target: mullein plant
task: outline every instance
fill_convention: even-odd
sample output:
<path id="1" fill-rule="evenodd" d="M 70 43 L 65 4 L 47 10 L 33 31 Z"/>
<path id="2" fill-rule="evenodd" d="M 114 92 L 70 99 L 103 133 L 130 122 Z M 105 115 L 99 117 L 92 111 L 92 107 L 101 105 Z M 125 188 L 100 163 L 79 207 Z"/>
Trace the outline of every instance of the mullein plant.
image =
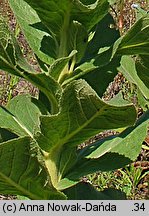
<path id="1" fill-rule="evenodd" d="M 136 85 L 146 104 L 149 98 L 149 65 L 148 61 L 149 49 L 149 14 L 143 15 L 122 38 L 118 30 L 109 27 L 115 22 L 109 12 L 110 1 L 104 0 L 57 0 L 44 0 L 40 1 L 34 0 L 9 0 L 9 4 L 28 43 L 35 55 L 40 68 L 38 73 L 25 59 L 14 35 L 9 29 L 3 16 L 0 17 L 0 69 L 29 81 L 39 89 L 39 94 L 37 98 L 26 95 L 19 95 L 10 100 L 6 107 L 0 107 L 0 194 L 13 194 L 27 197 L 31 199 L 51 200 L 60 199 L 125 199 L 125 194 L 110 188 L 99 193 L 91 184 L 80 181 L 83 176 L 99 171 L 109 171 L 123 167 L 135 160 L 140 152 L 142 143 L 146 135 L 149 119 L 149 112 L 146 108 L 143 115 L 138 119 L 135 106 L 124 100 L 121 93 L 117 94 L 114 98 L 107 102 L 103 101 L 102 97 L 107 88 L 119 71 L 131 82 Z M 78 148 L 80 144 L 99 133 L 110 129 L 121 133 L 97 141 L 83 148 Z"/>

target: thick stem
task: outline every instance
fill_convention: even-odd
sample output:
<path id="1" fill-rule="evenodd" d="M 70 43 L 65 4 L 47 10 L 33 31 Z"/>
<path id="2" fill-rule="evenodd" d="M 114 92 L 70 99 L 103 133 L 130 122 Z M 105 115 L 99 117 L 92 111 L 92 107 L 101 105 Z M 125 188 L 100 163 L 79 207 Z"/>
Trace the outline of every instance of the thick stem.
<path id="1" fill-rule="evenodd" d="M 67 49 L 68 43 L 67 45 L 68 41 L 68 33 L 70 22 L 70 15 L 69 8 L 64 19 L 64 23 L 61 30 L 60 35 L 60 42 L 59 51 L 58 58 L 65 57 L 68 55 L 68 51 Z M 59 77 L 58 81 L 60 84 L 62 79 L 63 81 L 63 77 L 69 73 L 68 67 L 68 63 L 61 73 Z"/>
<path id="2" fill-rule="evenodd" d="M 61 30 L 60 35 L 60 42 L 59 51 L 58 58 L 64 57 L 67 56 L 68 52 L 67 54 L 67 42 L 68 38 L 67 40 L 68 35 L 68 31 L 69 27 L 70 18 L 69 9 L 64 19 L 64 23 Z"/>
<path id="3" fill-rule="evenodd" d="M 51 179 L 52 185 L 56 188 L 57 186 L 58 181 L 59 183 L 59 174 L 60 176 L 59 169 L 59 162 L 61 151 L 61 147 L 60 147 L 56 149 L 54 149 L 49 153 L 44 152 L 45 164 L 46 166 Z"/>

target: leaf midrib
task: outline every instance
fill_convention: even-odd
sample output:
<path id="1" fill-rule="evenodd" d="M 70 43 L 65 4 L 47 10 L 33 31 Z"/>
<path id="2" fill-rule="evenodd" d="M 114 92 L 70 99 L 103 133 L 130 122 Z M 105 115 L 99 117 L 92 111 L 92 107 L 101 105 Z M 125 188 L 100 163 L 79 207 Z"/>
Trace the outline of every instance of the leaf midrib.
<path id="1" fill-rule="evenodd" d="M 146 42 L 139 43 L 127 45 L 120 48 L 119 47 L 119 51 L 126 49 L 128 49 L 141 46 L 146 45 L 146 46 L 149 45 L 149 42 L 148 41 Z"/>
<path id="2" fill-rule="evenodd" d="M 60 140 L 56 145 L 57 147 L 56 148 L 58 148 L 58 146 L 63 145 L 66 143 L 74 136 L 87 126 L 98 116 L 102 115 L 104 111 L 107 107 L 109 105 L 105 105 L 98 111 L 89 119 L 74 131 L 65 137 L 66 138 L 60 139 Z M 53 148 L 55 149 L 55 147 Z"/>

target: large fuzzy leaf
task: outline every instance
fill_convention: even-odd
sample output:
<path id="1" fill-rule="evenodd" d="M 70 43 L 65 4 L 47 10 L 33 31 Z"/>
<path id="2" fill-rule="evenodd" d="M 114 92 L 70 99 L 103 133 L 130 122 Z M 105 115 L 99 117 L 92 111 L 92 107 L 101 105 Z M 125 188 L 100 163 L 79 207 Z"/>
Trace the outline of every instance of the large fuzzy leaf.
<path id="1" fill-rule="evenodd" d="M 73 200 L 124 200 L 126 199 L 126 195 L 122 192 L 118 190 L 114 189 L 105 189 L 105 190 L 100 192 L 96 190 L 93 186 L 88 183 L 79 183 L 79 184 L 66 190 L 64 190 L 64 193 L 67 195 L 68 199 Z M 90 204 L 88 204 L 87 209 L 91 208 Z"/>
<path id="2" fill-rule="evenodd" d="M 110 14 L 107 14 L 92 30 L 92 31 L 89 36 L 89 40 L 88 44 L 84 57 L 81 62 L 84 62 L 89 60 L 90 59 L 95 58 L 96 55 L 101 52 L 102 49 L 112 46 L 113 44 L 120 36 L 119 31 L 115 28 L 111 26 L 114 26 L 115 24 L 115 22 L 113 18 Z M 100 59 L 99 62 L 101 63 Z"/>
<path id="3" fill-rule="evenodd" d="M 32 83 L 40 89 L 46 96 L 51 104 L 51 112 L 54 113 L 58 112 L 58 95 L 61 94 L 61 88 L 59 84 L 51 76 L 43 72 L 41 73 L 37 73 L 28 63 L 25 59 L 16 40 L 13 35 L 8 28 L 4 20 L 5 19 L 0 19 L 0 24 L 2 27 L 2 31 L 0 31 L 0 52 L 1 50 L 0 57 L 0 69 L 4 70 L 11 73 L 12 74 L 23 77 Z M 61 67 L 61 61 L 58 67 L 58 68 Z M 67 60 L 63 59 L 62 63 L 66 61 Z M 69 59 L 73 56 L 71 55 L 70 55 Z"/>
<path id="4" fill-rule="evenodd" d="M 113 63 L 111 59 L 112 53 L 112 48 L 109 47 L 104 50 L 103 50 L 98 54 L 94 54 L 96 55 L 92 58 L 83 63 L 74 69 L 74 73 L 70 74 L 67 78 L 62 84 L 64 86 L 72 81 L 76 79 L 83 78 L 84 78 L 89 75 L 91 79 L 95 77 L 94 71 L 95 73 L 97 70 L 97 77 L 98 75 L 99 70 L 104 70 L 105 67 L 109 67 L 109 64 L 114 64 L 114 69 L 115 67 L 115 61 L 117 66 L 120 64 L 116 61 L 120 59 L 114 59 L 114 61 Z M 99 82 L 99 78 L 97 79 L 96 77 L 97 82 Z M 99 74 L 99 76 L 101 80 L 101 76 Z M 109 71 L 107 70 L 106 70 L 107 72 Z M 110 69 L 112 70 L 111 67 Z M 101 86 L 102 88 L 102 85 Z"/>
<path id="5" fill-rule="evenodd" d="M 123 131 L 120 135 L 116 136 L 112 136 L 102 140 L 98 141 L 91 145 L 79 151 L 77 157 L 76 162 L 70 169 L 64 177 L 58 184 L 57 188 L 61 189 L 72 186 L 72 185 L 76 184 L 80 177 L 98 171 L 108 171 L 120 168 L 130 163 L 136 159 L 139 154 L 141 149 L 142 143 L 147 133 L 147 129 L 149 124 L 149 110 L 137 121 L 136 126 L 130 127 Z"/>
<path id="6" fill-rule="evenodd" d="M 92 28 L 95 25 L 108 13 L 109 6 L 107 0 L 98 0 L 91 4 L 91 1 L 86 1 L 84 5 L 83 2 L 78 0 L 72 1 L 68 0 L 60 1 L 49 0 L 39 1 L 31 0 L 33 1 L 23 0 L 26 2 L 36 11 L 41 21 L 46 27 L 52 35 L 53 40 L 56 44 L 55 51 L 56 49 L 56 57 L 59 58 L 70 55 L 69 54 L 72 50 L 77 49 L 78 53 L 77 53 L 75 61 L 79 61 L 82 57 L 84 53 L 87 43 L 87 34 Z"/>
<path id="7" fill-rule="evenodd" d="M 45 94 L 49 101 L 51 105 L 51 113 L 57 113 L 59 110 L 59 98 L 61 95 L 61 91 L 62 91 L 61 87 L 57 81 L 52 77 L 49 75 L 45 73 L 32 73 L 24 72 L 23 75 L 24 77 L 36 86 Z"/>
<path id="8" fill-rule="evenodd" d="M 36 102 L 36 99 L 31 97 L 30 95 L 21 95 L 14 97 L 8 104 L 6 107 L 7 107 L 8 111 L 12 113 L 15 117 L 20 125 L 24 125 L 28 131 L 32 134 L 34 133 L 34 129 L 39 125 L 39 117 L 41 113 L 40 109 L 34 104 L 34 99 Z"/>
<path id="9" fill-rule="evenodd" d="M 102 97 L 110 83 L 114 80 L 114 78 L 117 74 L 118 73 L 117 68 L 119 66 L 120 62 L 120 58 L 114 58 L 109 64 L 104 66 L 100 68 L 100 67 L 94 70 L 90 73 L 85 74 L 85 75 L 81 77 L 86 80 L 92 88 L 96 91 L 100 98 L 101 97 Z"/>
<path id="10" fill-rule="evenodd" d="M 39 116 L 41 113 L 40 109 L 34 104 L 34 100 L 37 100 L 28 95 L 19 95 L 10 101 L 6 108 L 2 107 L 0 107 L 0 128 L 8 129 L 11 132 L 19 136 L 23 136 L 28 135 L 32 137 L 33 137 L 34 130 L 39 124 Z"/>
<path id="11" fill-rule="evenodd" d="M 102 97 L 110 83 L 111 83 L 118 72 L 117 69 L 119 67 L 120 63 L 120 58 L 118 57 L 110 61 L 111 51 L 109 50 L 104 52 L 106 52 L 106 53 L 99 55 L 97 58 L 93 59 L 89 62 L 84 63 L 78 67 L 74 70 L 74 73 L 67 77 L 67 79 L 61 84 L 64 86 L 73 81 L 74 80 L 79 79 L 81 78 L 86 80 L 92 88 L 96 91 L 100 98 L 101 97 Z"/>
<path id="12" fill-rule="evenodd" d="M 112 81 L 114 77 L 117 73 L 116 67 L 118 67 L 120 63 L 120 56 L 124 54 L 128 55 L 133 54 L 141 54 L 148 55 L 149 52 L 148 47 L 149 47 L 148 42 L 149 37 L 148 30 L 148 26 L 149 20 L 147 16 L 142 18 L 135 24 L 131 30 L 127 32 L 125 36 L 120 38 L 114 43 L 118 36 L 117 30 L 112 30 L 109 28 L 110 22 L 112 23 L 111 17 L 107 15 L 99 24 L 99 29 L 97 28 L 94 35 L 93 39 L 89 42 L 86 53 L 84 58 L 84 62 L 76 68 L 73 75 L 66 80 L 63 84 L 64 85 L 75 79 L 82 78 L 87 80 L 92 87 L 101 97 L 106 89 L 108 85 Z M 111 33 L 113 37 L 108 41 L 108 36 L 109 34 L 111 37 Z M 109 48 L 104 48 L 102 51 L 101 47 L 105 47 L 106 46 L 112 46 Z M 98 40 L 99 37 L 103 37 L 103 40 Z M 106 31 L 107 35 L 103 35 Z M 126 67 L 130 67 L 128 63 Z M 102 28 L 103 33 L 100 32 Z"/>
<path id="13" fill-rule="evenodd" d="M 48 1 L 50 0 L 37 1 L 33 0 L 29 1 L 30 0 L 23 0 L 26 2 L 35 9 L 37 13 L 41 20 L 47 27 L 50 31 L 58 37 L 59 37 L 63 29 L 68 30 L 69 24 L 70 21 L 74 20 L 79 22 L 85 26 L 88 31 L 97 23 L 104 17 L 108 10 L 109 6 L 106 0 L 98 0 L 91 4 L 91 2 L 90 1 L 86 1 L 84 5 L 82 1 L 77 0 L 73 1 L 67 0 L 54 2 L 56 1 L 52 0 Z M 64 28 L 67 27 L 66 29 Z"/>
<path id="14" fill-rule="evenodd" d="M 122 106 L 115 106 L 109 105 L 103 102 L 98 96 L 92 88 L 83 80 L 78 80 L 73 82 L 65 88 L 60 104 L 61 108 L 60 112 L 56 115 L 48 116 L 40 116 L 41 124 L 41 131 L 35 136 L 38 142 L 42 149 L 48 151 L 52 148 L 61 146 L 66 143 L 72 146 L 77 145 L 82 142 L 88 139 L 89 137 L 94 135 L 101 131 L 108 129 L 124 127 L 130 125 L 134 124 L 136 117 L 136 113 L 135 109 L 132 105 Z"/>
<path id="15" fill-rule="evenodd" d="M 56 56 L 56 46 L 55 42 L 48 31 L 47 31 L 46 27 L 42 24 L 40 19 L 36 13 L 25 1 L 21 0 L 16 0 L 18 1 L 13 0 L 9 0 L 10 5 L 13 11 L 22 30 L 30 46 L 34 52 L 38 57 L 40 59 L 44 62 L 48 64 L 51 64 L 54 60 Z"/>
<path id="16" fill-rule="evenodd" d="M 147 16 L 143 17 L 137 21 L 134 25 L 126 34 L 122 39 L 122 40 L 118 48 L 117 53 L 123 55 L 129 55 L 138 54 L 149 55 L 149 15 L 145 15 Z"/>
<path id="17" fill-rule="evenodd" d="M 137 122 L 135 126 L 133 127 L 128 128 L 119 135 L 116 137 L 108 141 L 103 143 L 103 141 L 102 141 L 98 143 L 97 141 L 97 147 L 99 144 L 99 146 L 96 150 L 96 143 L 95 146 L 95 150 L 93 150 L 93 145 L 91 148 L 91 154 L 87 155 L 86 158 L 98 158 L 105 154 L 107 152 L 119 153 L 119 154 L 123 155 L 128 158 L 129 158 L 133 161 L 135 160 L 140 151 L 142 143 L 147 133 L 147 128 L 149 124 L 149 111 L 147 111 Z M 133 151 L 130 150 L 133 149 Z"/>
<path id="18" fill-rule="evenodd" d="M 71 30 L 69 32 L 69 38 L 68 49 L 68 53 L 72 51 L 73 50 L 77 50 L 77 53 L 75 58 L 74 61 L 76 63 L 80 62 L 80 61 L 84 55 L 88 42 L 88 33 L 84 26 L 80 23 L 76 21 L 73 21 L 70 27 Z"/>
<path id="19" fill-rule="evenodd" d="M 13 34 L 10 30 L 8 26 L 4 17 L 2 16 L 0 16 L 0 25 L 1 29 L 0 34 L 0 69 L 4 70 L 4 71 L 8 72 L 17 76 L 23 77 L 23 72 L 24 70 L 30 73 L 36 73 L 36 72 L 27 61 L 24 57 L 19 46 L 17 41 Z"/>
<path id="20" fill-rule="evenodd" d="M 77 66 L 72 74 L 64 81 L 63 85 L 65 85 L 71 81 L 75 79 L 77 79 L 81 78 L 85 79 L 98 94 L 101 98 L 103 95 L 110 82 L 112 82 L 114 78 L 117 73 L 117 67 L 119 66 L 120 58 L 118 57 L 112 59 L 117 50 L 113 46 L 114 42 L 119 38 L 119 32 L 114 28 L 110 28 L 111 25 L 114 25 L 114 21 L 111 15 L 107 14 L 98 24 L 92 31 L 93 31 L 89 37 L 89 39 L 92 35 L 92 40 L 91 38 L 89 42 L 84 56 L 80 63 Z"/>
<path id="21" fill-rule="evenodd" d="M 4 108 L 2 107 L 0 107 L 0 128 L 8 129 L 9 130 L 13 133 L 17 134 L 19 136 L 24 136 L 30 134 L 30 133 L 26 128 L 25 129 L 23 125 L 20 125 L 18 121 L 14 115 Z"/>
<path id="22" fill-rule="evenodd" d="M 47 174 L 43 166 L 38 162 L 37 153 L 37 148 L 27 136 L 22 138 L 14 139 L 0 144 L 0 189 L 1 193 L 6 194 L 12 194 L 16 195 L 17 194 L 25 196 L 31 199 L 37 199 L 35 200 L 44 199 L 65 199 L 65 197 L 62 193 L 58 192 L 54 189 L 50 183 L 50 179 L 48 179 Z"/>

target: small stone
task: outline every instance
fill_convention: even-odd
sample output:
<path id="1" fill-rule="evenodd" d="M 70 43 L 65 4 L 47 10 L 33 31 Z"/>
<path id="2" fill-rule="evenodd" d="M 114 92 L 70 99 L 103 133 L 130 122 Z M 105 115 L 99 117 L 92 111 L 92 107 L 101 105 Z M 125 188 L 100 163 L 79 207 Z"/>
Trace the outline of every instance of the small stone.
<path id="1" fill-rule="evenodd" d="M 138 9 L 139 7 L 139 5 L 135 3 L 134 2 L 131 6 L 132 9 Z"/>

